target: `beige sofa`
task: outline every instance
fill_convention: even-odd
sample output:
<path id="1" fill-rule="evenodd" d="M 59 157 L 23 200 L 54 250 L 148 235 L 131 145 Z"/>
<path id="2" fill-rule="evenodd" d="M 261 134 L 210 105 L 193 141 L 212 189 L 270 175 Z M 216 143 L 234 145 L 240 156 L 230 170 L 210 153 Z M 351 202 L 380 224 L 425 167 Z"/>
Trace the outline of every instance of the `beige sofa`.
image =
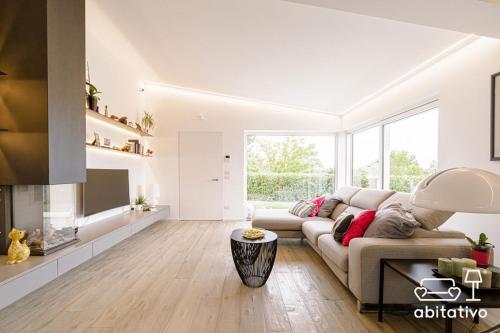
<path id="1" fill-rule="evenodd" d="M 452 231 L 443 231 L 435 229 L 450 217 L 452 213 L 424 209 L 410 205 L 410 194 L 391 191 L 364 189 L 353 187 L 343 187 L 334 194 L 342 199 L 342 203 L 338 204 L 329 218 L 300 218 L 285 211 L 255 210 L 251 225 L 274 231 L 282 238 L 305 238 L 308 243 L 323 259 L 337 277 L 352 293 L 357 299 L 361 310 L 378 303 L 379 270 L 380 258 L 431 259 L 441 257 L 468 257 L 471 248 L 464 239 L 464 233 Z M 366 209 L 379 209 L 389 204 L 400 202 L 405 208 L 410 209 L 415 218 L 422 224 L 422 228 L 417 229 L 411 239 L 358 238 L 351 241 L 349 247 L 345 247 L 334 240 L 331 233 L 334 219 L 344 212 L 356 213 Z M 410 304 L 418 302 L 413 293 L 414 286 L 396 273 L 388 270 L 385 277 L 386 289 L 385 302 L 389 304 Z"/>

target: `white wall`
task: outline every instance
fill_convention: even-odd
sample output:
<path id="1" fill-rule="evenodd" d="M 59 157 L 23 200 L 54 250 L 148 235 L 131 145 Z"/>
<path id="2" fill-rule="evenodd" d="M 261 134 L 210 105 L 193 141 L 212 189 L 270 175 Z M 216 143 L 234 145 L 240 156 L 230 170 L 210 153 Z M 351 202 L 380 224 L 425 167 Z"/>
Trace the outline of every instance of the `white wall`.
<path id="1" fill-rule="evenodd" d="M 105 105 L 108 105 L 109 114 L 114 114 L 120 116 L 126 116 L 133 122 L 139 121 L 144 109 L 144 94 L 141 90 L 144 78 L 155 78 L 154 73 L 140 55 L 99 7 L 99 0 L 88 0 L 86 4 L 86 56 L 90 69 L 90 78 L 92 83 L 101 91 L 99 104 L 100 112 L 104 113 Z M 100 168 L 129 169 L 130 193 L 131 199 L 136 198 L 138 186 L 145 186 L 145 160 L 135 156 L 87 149 L 87 168 Z M 111 144 L 121 147 L 130 139 L 137 138 L 124 132 L 98 122 L 92 119 L 87 119 L 87 142 L 92 141 L 94 132 L 100 133 L 101 145 L 105 137 L 111 139 Z"/>
<path id="2" fill-rule="evenodd" d="M 160 203 L 171 205 L 171 214 L 172 218 L 178 218 L 179 197 L 178 168 L 178 135 L 180 131 L 216 131 L 223 133 L 223 147 L 224 155 L 231 155 L 231 164 L 224 164 L 225 170 L 230 172 L 230 180 L 224 180 L 223 188 L 224 196 L 223 200 L 226 207 L 222 216 L 226 219 L 241 219 L 245 217 L 244 200 L 244 156 L 245 152 L 244 143 L 244 130 L 315 131 L 332 132 L 339 129 L 340 123 L 337 117 L 324 114 L 288 109 L 276 106 L 244 101 L 231 98 L 191 92 L 152 84 L 146 86 L 146 108 L 154 113 L 157 125 L 154 131 L 154 137 L 151 142 L 156 152 L 156 156 L 148 162 L 149 167 L 146 180 L 149 183 L 159 183 L 161 187 L 161 194 Z M 195 198 L 192 200 L 203 200 L 203 198 Z M 204 119 L 200 119 L 200 113 Z"/>
<path id="3" fill-rule="evenodd" d="M 343 120 L 344 127 L 351 128 L 363 123 L 379 120 L 410 105 L 436 95 L 439 99 L 439 128 L 438 165 L 439 169 L 461 166 L 482 168 L 500 175 L 500 162 L 489 161 L 490 137 L 490 75 L 500 71 L 500 40 L 481 38 L 412 78 L 346 115 Z M 476 239 L 481 231 L 487 233 L 492 243 L 500 247 L 500 215 L 455 214 L 445 226 L 461 230 Z M 496 264 L 500 264 L 500 256 L 497 256 Z"/>

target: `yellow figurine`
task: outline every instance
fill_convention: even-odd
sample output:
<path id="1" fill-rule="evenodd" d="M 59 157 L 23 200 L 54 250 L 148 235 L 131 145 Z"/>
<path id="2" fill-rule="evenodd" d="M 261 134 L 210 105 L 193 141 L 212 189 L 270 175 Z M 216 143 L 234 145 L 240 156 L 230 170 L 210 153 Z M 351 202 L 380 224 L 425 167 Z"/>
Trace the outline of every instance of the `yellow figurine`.
<path id="1" fill-rule="evenodd" d="M 22 262 L 26 260 L 30 255 L 30 250 L 25 240 L 21 244 L 20 240 L 24 238 L 25 232 L 24 230 L 20 230 L 13 228 L 8 236 L 12 241 L 9 247 L 8 252 L 8 259 L 7 264 L 14 264 Z"/>

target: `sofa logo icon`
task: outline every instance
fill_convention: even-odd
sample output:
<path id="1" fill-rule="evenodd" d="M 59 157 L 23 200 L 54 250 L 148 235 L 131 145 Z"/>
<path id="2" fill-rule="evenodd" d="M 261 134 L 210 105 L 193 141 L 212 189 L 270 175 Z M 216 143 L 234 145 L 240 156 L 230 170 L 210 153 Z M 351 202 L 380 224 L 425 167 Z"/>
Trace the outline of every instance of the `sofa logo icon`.
<path id="1" fill-rule="evenodd" d="M 424 302 L 444 302 L 442 301 L 452 302 L 457 300 L 461 293 L 461 288 L 457 287 L 454 279 L 450 278 L 423 278 L 420 283 L 420 285 L 414 289 L 414 293 L 418 300 Z M 447 290 L 435 291 L 431 291 L 426 287 L 436 281 L 443 281 L 450 282 L 451 286 Z M 433 297 L 433 295 L 441 295 L 437 298 Z"/>

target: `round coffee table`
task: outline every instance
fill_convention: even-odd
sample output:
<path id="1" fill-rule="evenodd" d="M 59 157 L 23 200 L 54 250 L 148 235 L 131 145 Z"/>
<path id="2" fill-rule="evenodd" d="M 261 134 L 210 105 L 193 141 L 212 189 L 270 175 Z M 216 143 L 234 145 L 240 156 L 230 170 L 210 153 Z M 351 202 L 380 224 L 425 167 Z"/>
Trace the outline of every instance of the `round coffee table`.
<path id="1" fill-rule="evenodd" d="M 250 240 L 243 238 L 242 234 L 246 229 L 235 229 L 231 235 L 231 250 L 236 269 L 243 283 L 247 286 L 253 288 L 257 288 L 263 286 L 266 282 L 271 272 L 275 259 L 277 248 L 277 241 L 278 237 L 275 233 L 266 230 L 262 230 L 265 234 L 264 238 L 256 240 Z"/>

